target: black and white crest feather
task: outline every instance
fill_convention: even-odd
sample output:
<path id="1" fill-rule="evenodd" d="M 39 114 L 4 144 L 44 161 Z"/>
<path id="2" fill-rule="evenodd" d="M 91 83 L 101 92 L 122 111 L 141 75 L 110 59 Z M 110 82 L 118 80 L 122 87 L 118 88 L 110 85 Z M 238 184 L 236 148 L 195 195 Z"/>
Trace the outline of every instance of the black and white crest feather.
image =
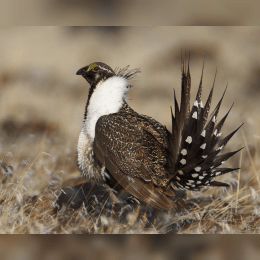
<path id="1" fill-rule="evenodd" d="M 116 68 L 115 70 L 115 74 L 118 76 L 126 78 L 128 80 L 132 79 L 137 75 L 135 74 L 141 73 L 140 69 L 138 68 L 129 70 L 129 65 L 125 66 L 127 67 L 121 68 Z"/>

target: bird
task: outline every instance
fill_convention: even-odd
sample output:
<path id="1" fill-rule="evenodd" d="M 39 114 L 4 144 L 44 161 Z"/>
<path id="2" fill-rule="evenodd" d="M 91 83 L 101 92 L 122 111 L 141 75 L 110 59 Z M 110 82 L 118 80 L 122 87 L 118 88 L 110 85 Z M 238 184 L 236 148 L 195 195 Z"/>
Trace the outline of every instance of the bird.
<path id="1" fill-rule="evenodd" d="M 141 69 L 129 69 L 129 65 L 123 68 L 114 69 L 102 62 L 94 62 L 78 70 L 76 75 L 81 75 L 89 83 L 90 87 L 86 104 L 82 129 L 79 136 L 77 150 L 77 162 L 80 172 L 87 180 L 113 189 L 117 192 L 126 191 L 139 203 L 150 205 L 156 209 L 171 211 L 177 207 L 175 199 L 178 192 L 197 191 L 206 186 L 220 186 L 229 187 L 227 183 L 216 181 L 214 178 L 240 168 L 228 168 L 218 167 L 242 149 L 218 155 L 232 137 L 242 125 L 221 140 L 221 129 L 233 105 L 218 123 L 217 117 L 226 89 L 212 113 L 209 115 L 216 75 L 208 97 L 204 106 L 201 98 L 204 64 L 202 70 L 201 77 L 195 101 L 190 105 L 191 78 L 190 74 L 189 61 L 181 60 L 181 100 L 179 105 L 174 90 L 174 114 L 171 107 L 172 130 L 170 131 L 163 125 L 151 117 L 137 113 L 129 105 L 127 95 L 132 86 L 129 82 L 139 73 Z"/>

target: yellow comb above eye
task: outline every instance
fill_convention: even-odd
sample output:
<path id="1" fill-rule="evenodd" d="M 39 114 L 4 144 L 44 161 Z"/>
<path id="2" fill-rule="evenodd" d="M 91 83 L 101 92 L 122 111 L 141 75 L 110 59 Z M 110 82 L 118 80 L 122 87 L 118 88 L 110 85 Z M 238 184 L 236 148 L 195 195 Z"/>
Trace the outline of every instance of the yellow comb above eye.
<path id="1" fill-rule="evenodd" d="M 93 68 L 99 66 L 97 64 L 93 64 L 89 66 L 89 69 L 92 70 Z"/>

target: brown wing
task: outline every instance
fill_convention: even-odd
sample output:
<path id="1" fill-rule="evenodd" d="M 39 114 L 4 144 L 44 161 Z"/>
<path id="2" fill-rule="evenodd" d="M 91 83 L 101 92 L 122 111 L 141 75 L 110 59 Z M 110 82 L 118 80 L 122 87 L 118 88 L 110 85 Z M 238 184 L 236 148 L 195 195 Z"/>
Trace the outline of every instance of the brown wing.
<path id="1" fill-rule="evenodd" d="M 111 174 L 121 186 L 138 199 L 159 209 L 171 210 L 177 205 L 162 193 L 160 188 L 164 186 L 167 179 L 167 173 L 164 168 L 166 161 L 165 152 L 161 145 L 146 128 L 143 124 L 134 124 L 133 121 L 135 118 L 128 115 L 118 113 L 100 117 L 96 125 L 96 128 L 94 144 L 94 151 L 95 155 L 102 164 L 104 164 Z"/>

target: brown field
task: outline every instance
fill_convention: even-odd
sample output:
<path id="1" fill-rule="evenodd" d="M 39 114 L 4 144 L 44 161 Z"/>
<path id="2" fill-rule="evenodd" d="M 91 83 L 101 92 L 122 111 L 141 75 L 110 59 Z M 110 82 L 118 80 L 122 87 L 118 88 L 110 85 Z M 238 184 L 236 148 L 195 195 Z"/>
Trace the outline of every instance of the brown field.
<path id="1" fill-rule="evenodd" d="M 177 233 L 259 233 L 259 159 L 260 131 L 259 121 L 260 105 L 260 27 L 86 27 L 1 27 L 0 32 L 0 157 L 1 163 L 0 180 L 0 233 L 162 233 L 165 226 L 159 221 L 165 221 L 165 225 L 177 223 Z M 176 215 L 164 215 L 145 229 L 143 222 L 137 220 L 138 212 L 132 214 L 127 223 L 121 223 L 116 216 L 106 219 L 101 213 L 97 216 L 83 207 L 76 211 L 63 208 L 57 215 L 54 209 L 55 201 L 61 187 L 72 186 L 83 182 L 76 164 L 76 152 L 77 140 L 82 124 L 84 109 L 88 93 L 88 85 L 83 78 L 75 75 L 78 69 L 95 61 L 105 62 L 113 68 L 130 65 L 130 68 L 140 68 L 142 72 L 133 82 L 129 104 L 137 112 L 151 116 L 171 129 L 170 107 L 173 103 L 173 87 L 179 99 L 181 76 L 180 63 L 181 49 L 190 51 L 190 64 L 192 83 L 192 100 L 195 96 L 200 78 L 203 61 L 205 56 L 203 100 L 206 99 L 213 82 L 216 66 L 218 70 L 212 105 L 212 109 L 216 105 L 228 82 L 228 88 L 218 118 L 223 117 L 234 101 L 234 105 L 223 128 L 223 134 L 226 135 L 244 122 L 242 127 L 230 141 L 224 153 L 246 147 L 227 162 L 227 167 L 241 167 L 240 171 L 226 174 L 218 179 L 230 184 L 231 188 L 205 188 L 198 192 L 188 192 L 188 199 L 204 199 L 199 205 Z"/>

